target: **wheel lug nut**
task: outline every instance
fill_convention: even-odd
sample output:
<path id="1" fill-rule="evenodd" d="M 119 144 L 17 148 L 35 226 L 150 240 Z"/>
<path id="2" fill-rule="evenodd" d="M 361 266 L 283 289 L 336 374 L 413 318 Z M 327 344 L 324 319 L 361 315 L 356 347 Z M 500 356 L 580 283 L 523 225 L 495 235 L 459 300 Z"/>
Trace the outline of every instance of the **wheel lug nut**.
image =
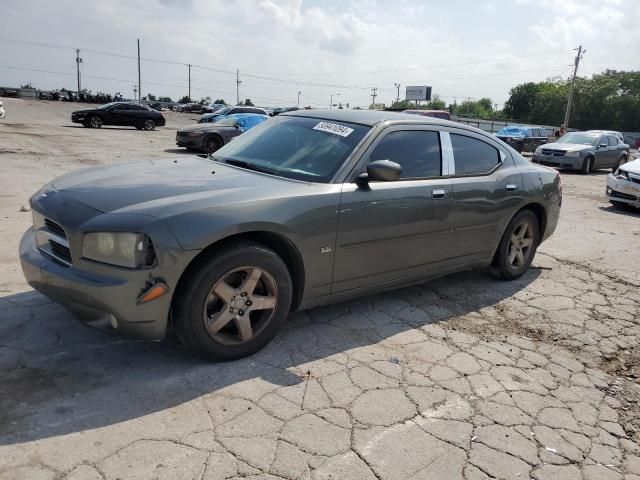
<path id="1" fill-rule="evenodd" d="M 241 295 L 241 297 L 246 297 L 247 295 L 247 293 L 246 292 L 242 292 Z"/>
<path id="2" fill-rule="evenodd" d="M 251 306 L 252 304 L 253 303 L 249 300 L 248 299 L 245 303 L 247 306 Z"/>
<path id="3" fill-rule="evenodd" d="M 230 307 L 229 310 L 232 314 L 234 312 L 234 308 L 232 307 Z"/>
<path id="4" fill-rule="evenodd" d="M 238 313 L 241 317 L 242 316 L 244 315 L 244 311 L 243 310 L 239 310 Z"/>

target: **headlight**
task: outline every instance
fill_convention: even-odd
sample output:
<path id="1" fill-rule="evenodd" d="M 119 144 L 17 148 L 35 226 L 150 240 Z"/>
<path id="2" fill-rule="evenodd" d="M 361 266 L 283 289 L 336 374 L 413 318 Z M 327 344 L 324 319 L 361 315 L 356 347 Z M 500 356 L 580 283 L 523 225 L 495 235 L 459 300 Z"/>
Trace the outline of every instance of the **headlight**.
<path id="1" fill-rule="evenodd" d="M 536 148 L 534 152 L 536 154 L 540 154 L 542 150 L 542 146 L 540 146 Z"/>
<path id="2" fill-rule="evenodd" d="M 581 153 L 580 151 L 569 151 L 565 153 L 566 158 L 567 157 L 578 157 L 582 154 Z"/>
<path id="3" fill-rule="evenodd" d="M 103 232 L 92 232 L 84 235 L 82 249 L 82 256 L 88 259 L 113 265 L 131 268 L 140 268 L 153 265 L 155 257 L 153 246 L 149 237 L 144 234 L 137 233 Z"/>

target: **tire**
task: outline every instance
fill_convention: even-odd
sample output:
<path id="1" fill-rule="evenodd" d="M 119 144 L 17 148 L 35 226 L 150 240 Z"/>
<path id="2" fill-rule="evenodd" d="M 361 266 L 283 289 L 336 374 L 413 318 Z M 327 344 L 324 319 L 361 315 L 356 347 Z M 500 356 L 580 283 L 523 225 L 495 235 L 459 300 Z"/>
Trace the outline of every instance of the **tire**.
<path id="1" fill-rule="evenodd" d="M 209 154 L 213 153 L 219 149 L 222 145 L 221 140 L 216 136 L 209 136 L 204 139 L 202 146 L 202 152 Z"/>
<path id="2" fill-rule="evenodd" d="M 593 157 L 588 156 L 590 157 L 586 157 L 583 161 L 581 169 L 581 173 L 586 175 L 590 173 L 593 169 L 593 161 L 594 163 Z"/>
<path id="3" fill-rule="evenodd" d="M 208 254 L 187 271 L 176 295 L 172 309 L 176 332 L 186 346 L 198 355 L 211 360 L 228 361 L 248 356 L 262 349 L 276 334 L 285 322 L 290 310 L 292 299 L 292 281 L 286 265 L 276 253 L 257 243 L 242 241 L 221 248 Z M 250 284 L 244 292 L 246 281 Z"/>
<path id="4" fill-rule="evenodd" d="M 619 159 L 616 166 L 612 167 L 612 173 L 615 173 L 619 167 L 627 162 L 627 158 L 626 155 L 622 155 Z"/>
<path id="5" fill-rule="evenodd" d="M 610 203 L 616 208 L 621 209 L 627 209 L 628 207 L 627 203 L 611 200 L 610 199 Z"/>
<path id="6" fill-rule="evenodd" d="M 101 128 L 103 124 L 102 119 L 99 117 L 94 115 L 90 117 L 88 122 L 91 128 Z"/>
<path id="7" fill-rule="evenodd" d="M 155 130 L 156 126 L 155 121 L 151 119 L 147 119 L 146 121 L 145 119 L 143 126 L 144 130 L 151 131 Z"/>
<path id="8" fill-rule="evenodd" d="M 529 210 L 522 210 L 511 220 L 504 233 L 497 250 L 490 271 L 494 277 L 505 280 L 512 280 L 517 278 L 524 274 L 529 267 L 535 255 L 539 242 L 539 229 L 538 220 L 535 214 Z M 522 230 L 526 224 L 526 230 Z"/>

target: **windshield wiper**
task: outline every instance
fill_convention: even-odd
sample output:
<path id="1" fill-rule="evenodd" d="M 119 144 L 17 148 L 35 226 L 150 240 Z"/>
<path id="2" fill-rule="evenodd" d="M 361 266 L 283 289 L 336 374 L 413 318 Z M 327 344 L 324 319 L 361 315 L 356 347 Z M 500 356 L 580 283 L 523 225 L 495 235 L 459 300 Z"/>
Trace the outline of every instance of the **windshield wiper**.
<path id="1" fill-rule="evenodd" d="M 271 169 L 250 163 L 245 161 L 234 159 L 227 159 L 223 162 L 230 165 L 236 166 L 263 173 L 275 174 L 275 170 Z M 220 161 L 220 160 L 214 157 L 216 160 Z"/>

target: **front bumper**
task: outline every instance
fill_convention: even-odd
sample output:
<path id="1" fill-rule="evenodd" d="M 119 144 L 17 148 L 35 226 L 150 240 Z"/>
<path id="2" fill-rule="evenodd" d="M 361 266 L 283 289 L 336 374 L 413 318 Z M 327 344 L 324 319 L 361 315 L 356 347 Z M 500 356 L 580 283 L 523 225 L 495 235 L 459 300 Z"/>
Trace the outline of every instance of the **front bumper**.
<path id="1" fill-rule="evenodd" d="M 192 136 L 188 135 L 184 135 L 176 134 L 176 145 L 182 147 L 198 150 L 202 150 L 202 141 L 204 137 L 203 135 Z"/>
<path id="2" fill-rule="evenodd" d="M 629 180 L 616 178 L 612 173 L 607 176 L 607 186 L 606 193 L 607 197 L 610 201 L 624 203 L 635 207 L 640 208 L 640 183 L 636 183 Z"/>
<path id="3" fill-rule="evenodd" d="M 538 154 L 534 153 L 532 158 L 532 162 L 542 165 L 562 169 L 581 170 L 583 161 L 582 157 L 576 157 L 558 156 Z"/>
<path id="4" fill-rule="evenodd" d="M 74 123 L 84 123 L 86 120 L 86 116 L 84 115 L 72 115 L 71 117 L 71 121 Z"/>
<path id="5" fill-rule="evenodd" d="M 148 303 L 137 305 L 136 300 L 147 284 L 150 275 L 148 270 L 133 270 L 114 268 L 111 276 L 74 267 L 70 267 L 59 264 L 37 248 L 34 229 L 30 228 L 24 235 L 20 244 L 20 261 L 25 278 L 32 287 L 51 299 L 61 304 L 73 313 L 76 318 L 86 325 L 120 334 L 124 336 L 148 340 L 158 340 L 164 338 L 171 299 L 171 295 L 166 295 Z"/>

